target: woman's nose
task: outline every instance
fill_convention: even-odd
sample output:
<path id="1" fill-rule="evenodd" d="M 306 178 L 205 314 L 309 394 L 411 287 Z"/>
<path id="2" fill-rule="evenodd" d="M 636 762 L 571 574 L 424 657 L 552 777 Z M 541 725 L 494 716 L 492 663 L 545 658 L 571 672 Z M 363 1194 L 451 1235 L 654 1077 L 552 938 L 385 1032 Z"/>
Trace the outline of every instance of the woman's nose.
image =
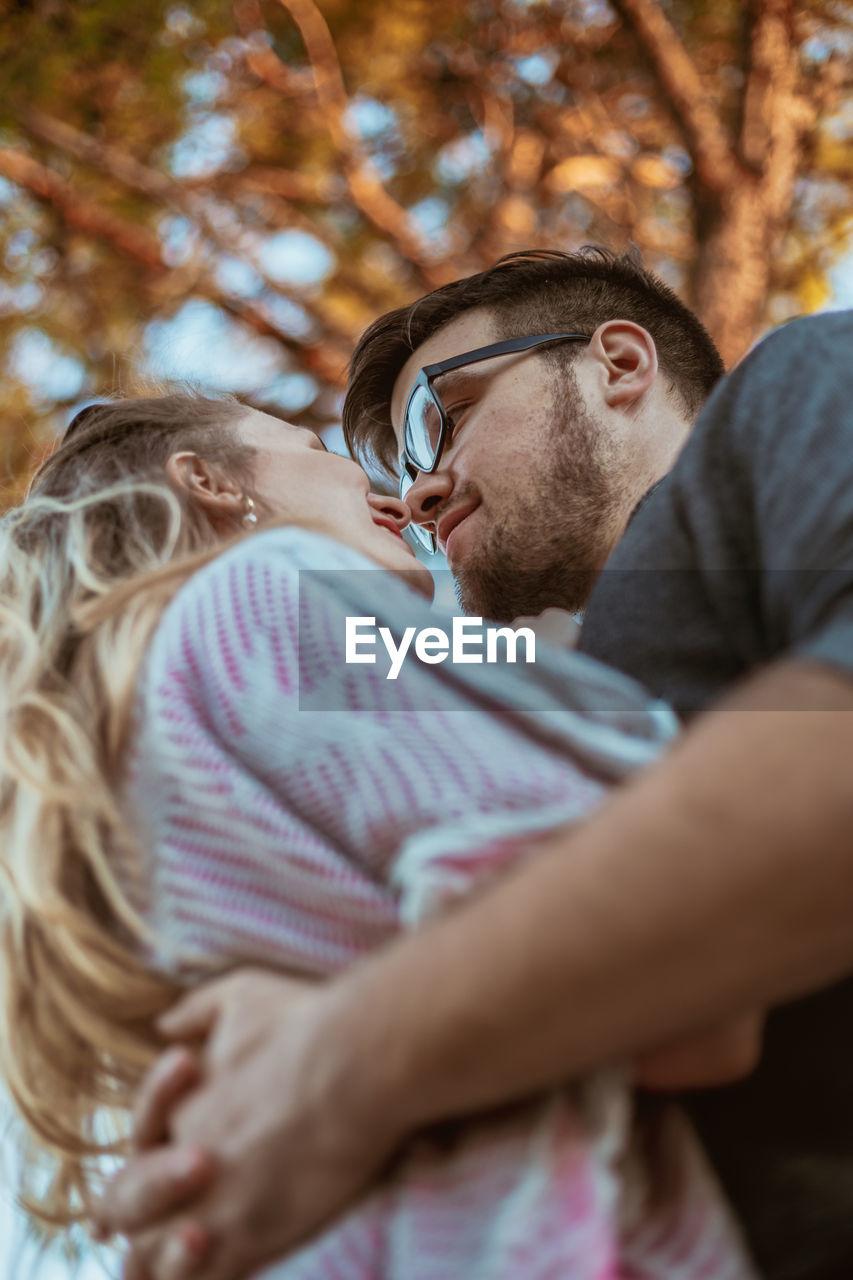
<path id="1" fill-rule="evenodd" d="M 375 511 L 390 518 L 401 531 L 407 527 L 411 521 L 411 513 L 407 504 L 397 497 L 368 493 L 367 497 L 368 505 Z"/>

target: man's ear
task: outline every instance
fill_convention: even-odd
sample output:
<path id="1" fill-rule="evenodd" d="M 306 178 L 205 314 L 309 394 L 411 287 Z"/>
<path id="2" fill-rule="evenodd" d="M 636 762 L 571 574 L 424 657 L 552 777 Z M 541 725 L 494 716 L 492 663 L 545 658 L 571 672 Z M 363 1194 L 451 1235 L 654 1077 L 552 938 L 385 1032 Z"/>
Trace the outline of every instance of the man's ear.
<path id="1" fill-rule="evenodd" d="M 183 492 L 192 503 L 201 509 L 215 527 L 224 525 L 231 526 L 243 516 L 245 507 L 245 498 L 242 488 L 238 482 L 192 451 L 180 451 L 169 456 L 165 468 L 167 477 L 174 487 Z"/>
<path id="2" fill-rule="evenodd" d="M 659 370 L 656 346 L 650 333 L 642 326 L 626 320 L 613 320 L 600 325 L 593 334 L 589 346 L 589 355 L 598 362 L 602 380 L 602 393 L 607 404 L 613 408 L 628 408 L 637 402 L 653 386 Z"/>

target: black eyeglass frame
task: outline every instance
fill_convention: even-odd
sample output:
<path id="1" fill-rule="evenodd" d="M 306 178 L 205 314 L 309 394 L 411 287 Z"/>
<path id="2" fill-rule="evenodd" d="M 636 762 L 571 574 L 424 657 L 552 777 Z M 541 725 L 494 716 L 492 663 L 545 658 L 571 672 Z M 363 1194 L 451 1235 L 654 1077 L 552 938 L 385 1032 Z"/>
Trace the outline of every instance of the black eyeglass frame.
<path id="1" fill-rule="evenodd" d="M 502 355 L 522 352 L 548 344 L 564 341 L 590 341 L 591 335 L 575 333 L 554 333 L 508 339 L 481 347 L 444 360 L 424 366 L 420 371 L 406 401 L 403 417 L 403 449 L 399 487 L 399 494 L 402 500 L 419 474 L 432 474 L 438 466 L 445 446 L 454 429 L 433 382 L 439 377 L 462 367 Z M 439 431 L 430 467 L 416 466 L 410 457 L 408 438 L 410 408 L 416 393 L 424 387 L 439 413 Z M 436 550 L 436 536 L 422 526 L 412 523 L 406 530 L 427 550 L 434 554 Z"/>

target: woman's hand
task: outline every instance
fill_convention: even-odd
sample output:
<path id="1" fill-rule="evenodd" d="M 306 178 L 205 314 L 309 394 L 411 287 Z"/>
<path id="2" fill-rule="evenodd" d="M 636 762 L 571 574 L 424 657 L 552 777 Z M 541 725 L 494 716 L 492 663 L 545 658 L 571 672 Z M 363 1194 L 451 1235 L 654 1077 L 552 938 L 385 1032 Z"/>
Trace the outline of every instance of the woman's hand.
<path id="1" fill-rule="evenodd" d="M 137 1128 L 148 1149 L 133 1157 L 111 1183 L 95 1216 L 102 1233 L 120 1232 L 131 1237 L 131 1252 L 124 1271 L 128 1280 L 183 1280 L 204 1263 L 204 1280 L 235 1280 L 299 1244 L 337 1214 L 378 1175 L 400 1137 L 378 1108 L 359 1119 L 357 1083 L 347 1079 L 337 984 L 309 984 L 248 969 L 213 982 L 184 998 L 161 1020 L 162 1033 L 175 1040 L 204 1041 L 196 1087 L 183 1096 L 194 1067 L 173 1056 L 154 1069 L 141 1094 Z M 171 1145 L 150 1148 L 151 1138 L 168 1134 Z"/>

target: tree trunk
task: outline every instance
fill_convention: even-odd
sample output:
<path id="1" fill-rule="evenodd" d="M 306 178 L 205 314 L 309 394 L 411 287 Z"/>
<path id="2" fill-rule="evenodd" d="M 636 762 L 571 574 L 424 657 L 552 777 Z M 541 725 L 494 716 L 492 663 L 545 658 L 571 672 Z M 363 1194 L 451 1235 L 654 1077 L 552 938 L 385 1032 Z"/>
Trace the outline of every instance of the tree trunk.
<path id="1" fill-rule="evenodd" d="M 762 184 L 756 177 L 745 173 L 736 187 L 710 215 L 706 232 L 699 240 L 699 251 L 694 266 L 692 304 L 716 342 L 728 368 L 746 353 L 755 337 L 762 319 L 769 288 L 773 259 L 781 237 L 780 230 L 768 207 Z"/>

